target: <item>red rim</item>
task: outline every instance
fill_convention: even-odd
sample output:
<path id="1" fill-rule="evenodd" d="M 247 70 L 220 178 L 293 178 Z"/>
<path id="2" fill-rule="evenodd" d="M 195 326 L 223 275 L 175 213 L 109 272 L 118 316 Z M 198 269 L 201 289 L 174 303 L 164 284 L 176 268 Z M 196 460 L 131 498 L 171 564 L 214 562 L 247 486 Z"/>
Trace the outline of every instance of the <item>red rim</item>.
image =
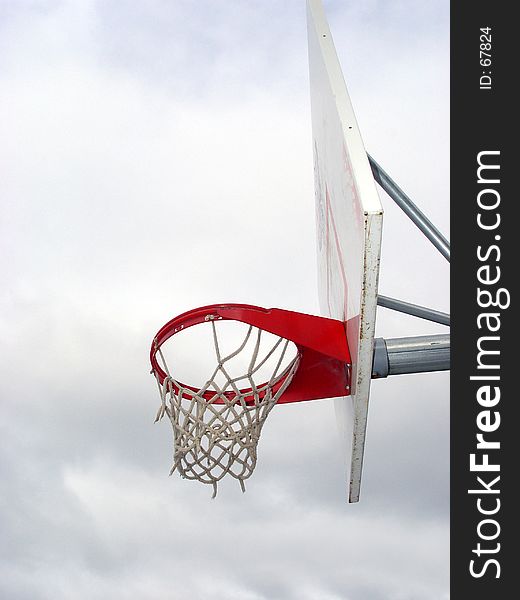
<path id="1" fill-rule="evenodd" d="M 349 371 L 350 355 L 347 344 L 344 323 L 336 320 L 279 309 L 268 309 L 251 305 L 231 303 L 205 306 L 188 311 L 170 320 L 158 331 L 153 340 L 150 352 L 152 371 L 161 386 L 168 376 L 158 362 L 157 354 L 162 345 L 174 335 L 195 325 L 214 320 L 232 320 L 242 322 L 278 336 L 291 342 L 296 346 L 298 365 L 291 382 L 278 400 L 278 403 L 336 397 L 349 395 Z M 271 386 L 268 381 L 257 386 L 257 390 L 268 386 L 275 395 L 284 384 L 293 362 L 292 361 Z M 190 399 L 192 394 L 198 394 L 201 388 L 170 380 L 176 393 Z M 255 395 L 252 387 L 240 389 L 247 405 L 255 405 Z M 206 400 L 218 403 L 225 403 L 216 391 L 207 390 L 200 395 Z M 231 399 L 236 397 L 236 392 L 226 391 L 220 395 Z M 268 389 L 264 389 L 257 397 L 263 398 Z M 190 390 L 186 394 L 182 390 Z"/>

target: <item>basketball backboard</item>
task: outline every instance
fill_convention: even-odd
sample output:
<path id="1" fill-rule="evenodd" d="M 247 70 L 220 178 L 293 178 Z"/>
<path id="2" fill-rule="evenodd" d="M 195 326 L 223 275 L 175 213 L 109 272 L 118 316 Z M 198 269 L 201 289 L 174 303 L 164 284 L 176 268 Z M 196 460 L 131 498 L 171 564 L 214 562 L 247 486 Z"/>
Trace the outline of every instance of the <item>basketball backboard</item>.
<path id="1" fill-rule="evenodd" d="M 307 17 L 316 203 L 319 298 L 322 315 L 345 321 L 347 338 L 352 359 L 350 396 L 335 399 L 336 416 L 346 457 L 349 502 L 357 502 L 359 498 L 372 368 L 383 211 L 327 22 L 321 0 L 307 0 Z"/>

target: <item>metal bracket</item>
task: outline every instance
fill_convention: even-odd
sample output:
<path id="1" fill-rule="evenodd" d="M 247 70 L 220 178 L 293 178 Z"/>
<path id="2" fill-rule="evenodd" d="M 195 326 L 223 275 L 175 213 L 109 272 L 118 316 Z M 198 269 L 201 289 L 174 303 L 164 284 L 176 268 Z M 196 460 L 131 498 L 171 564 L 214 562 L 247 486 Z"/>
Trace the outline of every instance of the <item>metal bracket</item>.
<path id="1" fill-rule="evenodd" d="M 426 336 L 407 337 L 391 339 L 376 338 L 374 342 L 374 354 L 372 378 L 383 378 L 391 375 L 450 370 L 450 335 L 431 335 Z M 367 155 L 375 180 L 446 259 L 450 261 L 450 243 L 424 214 L 371 156 Z M 450 316 L 446 313 L 379 295 L 377 305 L 446 325 L 450 325 Z"/>

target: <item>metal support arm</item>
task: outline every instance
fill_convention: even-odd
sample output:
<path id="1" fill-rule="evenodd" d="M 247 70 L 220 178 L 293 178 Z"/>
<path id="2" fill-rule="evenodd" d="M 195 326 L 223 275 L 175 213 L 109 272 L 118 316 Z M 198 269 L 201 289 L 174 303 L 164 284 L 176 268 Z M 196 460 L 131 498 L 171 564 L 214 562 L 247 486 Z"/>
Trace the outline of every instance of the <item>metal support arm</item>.
<path id="1" fill-rule="evenodd" d="M 385 296 L 378 295 L 377 302 L 379 306 L 407 314 L 437 323 L 449 326 L 450 324 L 450 315 L 436 310 L 406 302 Z"/>
<path id="2" fill-rule="evenodd" d="M 372 378 L 383 378 L 393 375 L 426 372 L 450 370 L 450 335 L 433 335 L 397 338 L 391 339 L 376 338 L 374 348 L 374 356 Z"/>
<path id="3" fill-rule="evenodd" d="M 426 216 L 412 201 L 372 157 L 368 155 L 369 162 L 375 180 L 396 203 L 431 242 L 448 261 L 450 261 L 450 244 L 441 233 Z"/>

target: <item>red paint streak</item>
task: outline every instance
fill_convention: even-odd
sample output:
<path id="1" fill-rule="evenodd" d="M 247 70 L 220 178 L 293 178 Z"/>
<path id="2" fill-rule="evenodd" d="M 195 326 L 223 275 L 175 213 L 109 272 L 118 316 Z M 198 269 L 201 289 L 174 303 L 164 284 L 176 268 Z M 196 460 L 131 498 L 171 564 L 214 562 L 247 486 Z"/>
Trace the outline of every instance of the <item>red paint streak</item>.
<path id="1" fill-rule="evenodd" d="M 343 321 L 346 321 L 348 312 L 347 310 L 348 306 L 347 302 L 348 296 L 348 284 L 346 278 L 342 254 L 336 225 L 331 207 L 331 203 L 328 188 L 326 184 L 326 205 L 327 225 L 326 230 L 327 252 L 327 301 L 329 308 L 329 314 L 331 313 L 330 298 L 329 292 L 330 288 L 330 266 L 329 262 L 330 236 L 329 222 L 332 227 L 334 242 L 340 265 L 340 273 L 344 291 L 343 296 Z"/>

